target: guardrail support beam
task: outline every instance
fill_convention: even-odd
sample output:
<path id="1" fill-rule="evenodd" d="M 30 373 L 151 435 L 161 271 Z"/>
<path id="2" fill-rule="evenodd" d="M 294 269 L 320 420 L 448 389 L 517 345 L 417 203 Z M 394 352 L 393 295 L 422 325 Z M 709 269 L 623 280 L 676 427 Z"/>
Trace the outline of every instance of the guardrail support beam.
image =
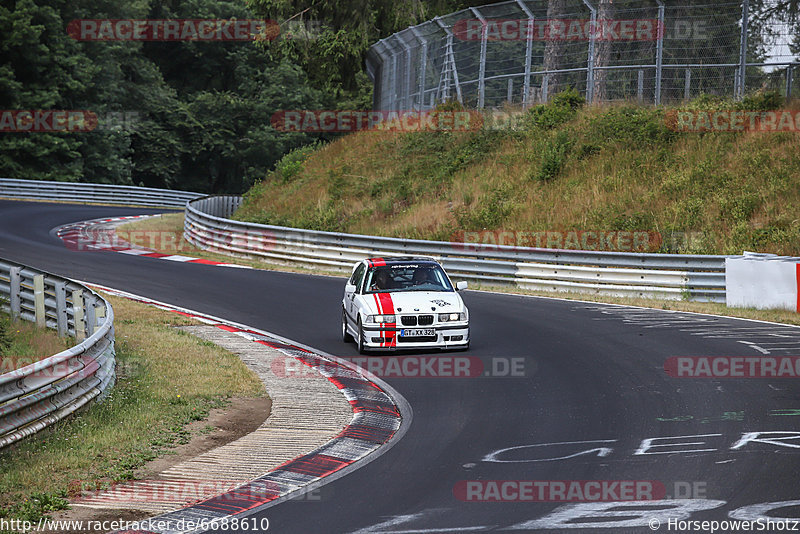
<path id="1" fill-rule="evenodd" d="M 13 320 L 19 317 L 21 312 L 20 297 L 21 284 L 20 279 L 21 267 L 10 267 L 10 314 Z"/>
<path id="2" fill-rule="evenodd" d="M 45 298 L 44 287 L 44 275 L 35 275 L 33 279 L 34 285 L 34 304 L 36 325 L 41 328 L 46 328 Z"/>
<path id="3" fill-rule="evenodd" d="M 86 337 L 84 315 L 83 290 L 73 290 L 72 295 L 73 313 L 75 334 L 76 340 L 79 342 L 83 341 Z"/>
<path id="4" fill-rule="evenodd" d="M 86 325 L 87 336 L 93 335 L 97 324 L 96 311 L 98 306 L 96 297 L 92 296 L 91 295 L 89 303 L 85 301 Z"/>
<path id="5" fill-rule="evenodd" d="M 62 281 L 57 281 L 54 283 L 56 302 L 57 333 L 59 337 L 65 337 L 68 333 L 67 301 L 66 300 L 66 283 Z"/>

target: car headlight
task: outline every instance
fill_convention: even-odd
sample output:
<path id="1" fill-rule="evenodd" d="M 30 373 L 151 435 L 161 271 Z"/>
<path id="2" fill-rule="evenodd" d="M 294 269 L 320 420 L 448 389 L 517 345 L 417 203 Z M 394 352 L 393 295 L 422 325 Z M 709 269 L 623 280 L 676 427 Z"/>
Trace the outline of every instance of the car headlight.
<path id="1" fill-rule="evenodd" d="M 371 315 L 368 317 L 368 321 L 374 323 L 395 323 L 396 321 L 395 315 Z"/>
<path id="2" fill-rule="evenodd" d="M 439 322 L 443 322 L 460 321 L 465 320 L 465 313 L 445 313 L 443 314 L 439 314 L 438 317 Z"/>

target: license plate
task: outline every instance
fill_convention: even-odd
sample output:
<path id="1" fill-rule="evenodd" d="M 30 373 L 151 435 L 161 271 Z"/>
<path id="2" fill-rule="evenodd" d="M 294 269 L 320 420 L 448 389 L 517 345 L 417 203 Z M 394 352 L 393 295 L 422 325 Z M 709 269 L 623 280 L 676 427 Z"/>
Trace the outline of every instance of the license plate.
<path id="1" fill-rule="evenodd" d="M 404 329 L 400 333 L 401 337 L 431 337 L 435 336 L 435 329 Z"/>

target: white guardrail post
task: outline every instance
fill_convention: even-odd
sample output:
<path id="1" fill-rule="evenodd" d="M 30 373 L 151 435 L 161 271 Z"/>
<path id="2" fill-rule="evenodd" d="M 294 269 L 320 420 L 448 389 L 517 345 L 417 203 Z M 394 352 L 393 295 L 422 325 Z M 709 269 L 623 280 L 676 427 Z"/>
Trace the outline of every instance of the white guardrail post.
<path id="1" fill-rule="evenodd" d="M 10 366 L 12 370 L 0 375 L 0 449 L 65 418 L 90 402 L 105 395 L 115 379 L 115 363 L 113 310 L 107 301 L 86 287 L 75 282 L 8 261 L 0 259 L 0 302 L 15 320 L 22 319 L 53 328 L 62 336 L 71 335 L 79 342 L 76 346 L 39 361 L 26 364 L 21 358 L 8 359 L 0 368 L 6 370 Z"/>
<path id="2" fill-rule="evenodd" d="M 491 284 L 511 284 L 527 289 L 580 292 L 612 296 L 642 297 L 663 299 L 725 302 L 725 256 L 580 251 L 413 240 L 307 230 L 240 222 L 229 218 L 241 203 L 241 197 L 229 196 L 199 198 L 186 203 L 184 234 L 187 240 L 200 248 L 238 256 L 346 271 L 357 261 L 367 256 L 399 255 L 431 255 L 437 257 L 454 277 Z"/>

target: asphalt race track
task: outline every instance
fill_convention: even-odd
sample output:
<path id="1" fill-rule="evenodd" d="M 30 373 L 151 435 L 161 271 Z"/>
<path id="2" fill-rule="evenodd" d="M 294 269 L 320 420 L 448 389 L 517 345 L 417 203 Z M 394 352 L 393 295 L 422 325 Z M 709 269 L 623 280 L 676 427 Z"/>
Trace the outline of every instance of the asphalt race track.
<path id="1" fill-rule="evenodd" d="M 665 361 L 672 356 L 788 356 L 800 354 L 800 329 L 729 319 L 468 291 L 463 296 L 471 311 L 472 337 L 471 350 L 446 356 L 481 358 L 485 375 L 469 378 L 383 378 L 406 398 L 415 412 L 409 432 L 387 453 L 362 468 L 321 488 L 317 494 L 258 511 L 255 516 L 270 518 L 270 532 L 283 533 L 528 531 L 533 532 L 653 532 L 651 526 L 667 532 L 701 532 L 684 523 L 668 525 L 669 520 L 707 520 L 756 519 L 761 513 L 776 518 L 800 518 L 800 394 L 798 379 L 743 379 L 671 378 L 664 370 Z M 50 231 L 58 225 L 94 218 L 151 213 L 165 210 L 0 201 L 0 256 L 77 279 L 127 291 L 267 330 L 338 356 L 356 357 L 355 346 L 340 341 L 340 307 L 343 279 L 179 263 L 114 253 L 70 251 Z M 466 502 L 461 499 L 498 499 L 490 484 L 470 484 L 464 481 L 526 481 L 650 481 L 665 490 L 666 501 L 622 505 L 603 502 Z M 506 499 L 515 499 L 514 484 L 500 485 Z M 790 523 L 768 531 L 799 529 Z"/>

